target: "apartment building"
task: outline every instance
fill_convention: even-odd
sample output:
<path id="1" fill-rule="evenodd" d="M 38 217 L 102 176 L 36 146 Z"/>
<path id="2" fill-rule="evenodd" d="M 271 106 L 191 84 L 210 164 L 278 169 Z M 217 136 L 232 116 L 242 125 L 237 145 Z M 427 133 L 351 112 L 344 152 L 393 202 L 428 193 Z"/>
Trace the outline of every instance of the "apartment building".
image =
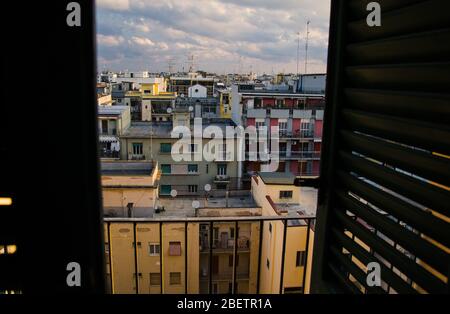
<path id="1" fill-rule="evenodd" d="M 131 123 L 131 118 L 130 107 L 124 106 L 98 106 L 98 122 L 99 136 L 100 158 L 119 158 L 120 154 L 120 142 L 119 138 L 130 125 Z"/>
<path id="2" fill-rule="evenodd" d="M 220 117 L 223 118 L 231 119 L 231 111 L 232 113 L 231 106 L 231 94 L 229 89 L 228 89 L 222 88 L 224 89 L 218 89 L 217 92 L 218 92 L 219 104 Z"/>
<path id="3" fill-rule="evenodd" d="M 106 256 L 109 282 L 113 293 L 132 293 L 149 294 L 172 293 L 252 294 L 259 293 L 279 293 L 280 285 L 283 287 L 281 293 L 296 292 L 308 293 L 308 288 L 303 291 L 303 282 L 308 282 L 313 237 L 312 226 L 313 215 L 305 215 L 298 210 L 302 207 L 300 188 L 294 185 L 294 177 L 283 174 L 274 177 L 263 174 L 255 177 L 251 194 L 212 198 L 199 198 L 197 206 L 191 205 L 192 199 L 176 198 L 163 204 L 168 208 L 163 212 L 149 212 L 146 219 L 136 219 L 125 217 L 105 218 L 105 228 Z M 289 204 L 278 195 L 280 191 L 292 191 L 292 199 Z M 280 215 L 286 213 L 287 221 L 280 220 Z M 273 199 L 273 204 L 266 200 Z"/>
<path id="4" fill-rule="evenodd" d="M 203 98 L 195 97 L 177 97 L 175 103 L 175 107 L 179 110 L 186 110 L 190 111 L 190 118 L 203 118 L 208 119 L 221 118 L 219 112 L 219 103 L 217 98 L 213 97 L 201 97 Z"/>
<path id="5" fill-rule="evenodd" d="M 112 85 L 112 98 L 117 105 L 122 105 L 130 107 L 131 113 L 131 119 L 134 121 L 165 121 L 170 120 L 170 114 L 167 109 L 173 107 L 176 97 L 176 93 L 166 92 L 165 81 L 163 81 L 159 78 L 149 78 L 149 79 L 138 84 L 130 81 L 123 81 L 113 84 Z"/>
<path id="6" fill-rule="evenodd" d="M 268 221 L 264 223 L 263 228 L 261 257 L 260 284 L 259 293 L 309 293 L 309 289 L 314 233 L 314 220 L 297 218 L 284 221 Z M 260 173 L 252 177 L 252 194 L 257 205 L 261 206 L 263 216 L 287 217 L 293 218 L 302 217 L 314 217 L 316 210 L 317 190 L 307 187 L 299 186 L 298 180 L 290 173 Z"/>
<path id="7" fill-rule="evenodd" d="M 304 94 L 289 92 L 266 90 L 256 90 L 253 84 L 232 85 L 232 119 L 236 123 L 245 127 L 253 126 L 258 129 L 264 126 L 268 127 L 279 126 L 279 146 L 278 151 L 268 146 L 268 153 L 278 153 L 280 159 L 278 171 L 292 173 L 297 176 L 306 177 L 317 177 L 319 173 L 319 167 L 321 147 L 324 106 L 324 96 L 319 94 Z M 248 161 L 244 162 L 243 171 L 250 174 L 261 169 L 262 160 Z M 247 187 L 250 179 L 247 175 Z"/>
<path id="8" fill-rule="evenodd" d="M 204 77 L 196 73 L 190 73 L 186 76 L 171 76 L 168 81 L 168 91 L 176 93 L 181 96 L 189 96 L 189 88 L 195 85 L 199 85 L 207 88 L 207 97 L 214 97 L 214 89 L 215 83 L 219 80 L 213 77 Z"/>
<path id="9" fill-rule="evenodd" d="M 138 71 L 134 72 L 127 72 L 121 73 L 115 78 L 115 82 L 119 83 L 126 82 L 130 82 L 135 85 L 137 89 L 140 89 L 143 84 L 155 84 L 159 85 L 160 91 L 165 93 L 167 86 L 167 82 L 165 78 L 157 76 L 151 74 L 147 71 Z"/>
<path id="10" fill-rule="evenodd" d="M 300 93 L 311 94 L 321 94 L 321 95 L 325 94 L 326 82 L 326 73 L 317 73 L 313 74 L 301 74 L 294 84 L 294 90 Z"/>
<path id="11" fill-rule="evenodd" d="M 111 217 L 147 217 L 155 208 L 158 200 L 160 171 L 157 162 L 151 161 L 119 161 L 103 160 L 101 164 L 101 175 L 104 215 Z"/>
<path id="12" fill-rule="evenodd" d="M 175 161 L 172 152 L 172 147 L 179 139 L 177 134 L 173 138 L 171 134 L 174 127 L 182 125 L 188 127 L 193 135 L 194 127 L 191 123 L 189 110 L 182 110 L 174 109 L 172 116 L 173 121 L 161 122 L 134 122 L 124 133 L 121 137 L 121 160 L 158 160 L 162 173 L 160 185 L 160 195 L 169 196 L 173 190 L 179 195 L 199 195 L 205 193 L 205 186 L 209 185 L 214 189 L 224 190 L 235 189 L 239 186 L 241 177 L 238 167 L 237 158 L 237 149 L 227 148 L 226 139 L 213 139 L 214 134 L 207 134 L 206 130 L 210 126 L 218 127 L 225 136 L 226 128 L 234 124 L 229 120 L 213 120 L 203 119 L 200 143 L 193 141 L 184 153 L 188 154 L 190 161 Z M 218 149 L 212 161 L 204 158 L 203 152 L 214 147 Z"/>

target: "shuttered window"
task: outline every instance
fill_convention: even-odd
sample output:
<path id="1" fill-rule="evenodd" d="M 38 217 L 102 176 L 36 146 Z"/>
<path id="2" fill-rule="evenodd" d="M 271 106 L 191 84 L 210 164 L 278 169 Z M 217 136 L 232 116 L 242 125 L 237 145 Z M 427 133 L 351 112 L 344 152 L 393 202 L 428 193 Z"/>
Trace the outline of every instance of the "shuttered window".
<path id="1" fill-rule="evenodd" d="M 366 22 L 368 1 L 333 1 L 330 38 L 329 55 L 320 188 L 316 233 L 320 235 L 314 255 L 315 268 L 312 280 L 312 291 L 345 291 L 359 293 L 448 293 L 450 233 L 450 64 L 450 1 L 399 1 L 378 1 L 382 7 L 381 27 L 369 27 Z M 367 265 L 373 262 L 379 264 L 381 285 L 369 286 L 367 282 Z"/>

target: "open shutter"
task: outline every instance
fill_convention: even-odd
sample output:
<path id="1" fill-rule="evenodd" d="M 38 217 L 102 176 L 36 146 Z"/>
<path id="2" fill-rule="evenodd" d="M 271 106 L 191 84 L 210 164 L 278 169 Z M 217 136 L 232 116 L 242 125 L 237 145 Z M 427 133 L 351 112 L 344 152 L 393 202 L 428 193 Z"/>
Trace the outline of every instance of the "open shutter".
<path id="1" fill-rule="evenodd" d="M 368 1 L 332 1 L 332 9 L 324 131 L 315 254 L 312 283 L 312 292 L 395 293 L 448 293 L 450 230 L 450 2 L 443 0 L 418 1 L 414 0 L 377 1 L 382 6 L 381 27 L 369 27 L 366 22 Z M 382 286 L 369 286 L 366 281 L 366 264 L 377 261 L 381 267 Z"/>

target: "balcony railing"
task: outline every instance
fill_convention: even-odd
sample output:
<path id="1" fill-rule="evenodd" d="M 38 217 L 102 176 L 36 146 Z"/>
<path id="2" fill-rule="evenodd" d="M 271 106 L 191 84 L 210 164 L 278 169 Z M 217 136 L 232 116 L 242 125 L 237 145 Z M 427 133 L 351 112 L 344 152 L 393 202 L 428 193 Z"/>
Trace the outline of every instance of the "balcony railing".
<path id="1" fill-rule="evenodd" d="M 292 157 L 302 159 L 320 159 L 320 156 L 321 152 L 319 151 L 292 151 L 291 154 Z"/>
<path id="2" fill-rule="evenodd" d="M 127 159 L 132 160 L 145 160 L 145 155 L 141 154 L 129 154 L 128 156 L 129 158 Z"/>
<path id="3" fill-rule="evenodd" d="M 294 160 L 307 159 L 320 159 L 320 151 L 292 151 L 290 152 L 282 150 L 283 151 L 273 151 L 272 150 L 271 155 L 273 158 L 276 154 L 281 159 L 290 159 Z"/>
<path id="4" fill-rule="evenodd" d="M 230 180 L 230 176 L 228 175 L 216 175 L 214 179 L 214 182 L 229 182 Z"/>
<path id="5" fill-rule="evenodd" d="M 100 158 L 120 158 L 120 153 L 119 151 L 105 150 L 101 149 L 99 154 L 100 156 Z"/>
<path id="6" fill-rule="evenodd" d="M 212 217 L 192 217 L 182 218 L 178 217 L 144 218 L 104 218 L 106 247 L 107 283 L 110 293 L 132 293 L 136 294 L 161 293 L 173 293 L 171 285 L 164 284 L 169 274 L 166 269 L 171 261 L 166 255 L 171 249 L 167 243 L 174 241 L 181 244 L 181 255 L 175 255 L 183 261 L 177 269 L 171 267 L 172 271 L 180 272 L 182 280 L 177 287 L 179 293 L 265 293 L 266 278 L 261 274 L 266 266 L 266 256 L 263 256 L 263 246 L 264 232 L 279 233 L 277 246 L 281 252 L 271 257 L 272 273 L 279 277 L 279 285 L 272 286 L 272 293 L 284 293 L 286 277 L 298 276 L 296 280 L 301 294 L 305 293 L 305 289 L 309 284 L 307 277 L 312 258 L 312 241 L 314 237 L 315 216 L 303 215 L 298 217 L 278 216 Z M 296 272 L 284 272 L 290 264 L 286 262 L 288 242 L 299 246 L 294 250 L 305 250 L 301 265 L 296 266 Z M 158 268 L 151 271 L 159 275 L 159 286 L 154 286 L 158 291 L 150 292 L 146 276 L 148 258 L 159 259 Z M 216 286 L 212 284 L 218 281 L 228 281 L 232 291 L 216 291 Z M 236 233 L 234 238 L 220 239 L 220 235 L 233 226 Z M 217 264 L 218 258 L 228 253 L 230 265 Z M 305 228 L 300 238 L 294 233 L 287 232 L 289 228 Z M 159 251 L 149 251 L 148 243 L 159 245 Z M 249 280 L 255 282 L 254 286 L 245 285 L 241 287 L 238 283 Z M 154 241 L 149 238 L 150 234 L 144 232 L 149 230 L 156 230 Z M 212 235 L 219 227 L 219 239 Z M 120 277 L 113 272 L 120 269 Z M 190 271 L 190 266 L 201 271 Z M 198 254 L 199 258 L 192 258 L 192 254 Z M 251 254 L 245 259 L 242 254 Z M 250 272 L 251 267 L 255 267 L 254 271 Z M 237 292 L 235 287 L 239 287 Z"/>
<path id="7" fill-rule="evenodd" d="M 280 138 L 292 138 L 296 139 L 307 138 L 314 138 L 314 131 L 312 130 L 298 130 L 292 131 L 284 130 L 280 130 L 279 133 Z"/>

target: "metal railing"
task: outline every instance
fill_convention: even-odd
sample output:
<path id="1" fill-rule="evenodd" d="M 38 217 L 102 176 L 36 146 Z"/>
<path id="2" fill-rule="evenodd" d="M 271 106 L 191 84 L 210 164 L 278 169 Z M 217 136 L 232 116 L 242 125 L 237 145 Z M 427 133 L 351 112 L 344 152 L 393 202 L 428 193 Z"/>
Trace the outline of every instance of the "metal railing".
<path id="1" fill-rule="evenodd" d="M 109 150 L 105 150 L 101 149 L 99 153 L 100 158 L 120 158 L 120 152 L 118 151 Z"/>
<path id="2" fill-rule="evenodd" d="M 182 282 L 184 293 L 224 293 L 216 290 L 216 282 L 221 281 L 228 281 L 232 294 L 243 293 L 261 293 L 261 269 L 266 266 L 266 261 L 262 259 L 264 232 L 273 232 L 271 224 L 282 223 L 282 235 L 281 244 L 282 254 L 274 258 L 280 258 L 281 270 L 274 273 L 279 277 L 280 285 L 276 287 L 278 293 L 283 294 L 285 288 L 284 283 L 287 248 L 288 228 L 306 228 L 306 235 L 303 239 L 305 251 L 304 264 L 297 267 L 303 267 L 303 271 L 299 272 L 298 281 L 301 293 L 305 293 L 306 275 L 309 270 L 308 258 L 310 249 L 311 232 L 314 228 L 315 216 L 310 215 L 294 216 L 257 216 L 235 217 L 188 217 L 182 218 L 178 217 L 144 218 L 104 218 L 106 232 L 107 286 L 111 287 L 108 293 L 116 293 L 111 288 L 119 286 L 118 282 L 113 282 L 114 272 L 114 242 L 116 238 L 111 236 L 111 226 L 118 224 L 133 224 L 131 236 L 134 262 L 132 268 L 134 283 L 134 294 L 142 294 L 146 287 L 142 287 L 143 274 L 140 268 L 142 256 L 142 244 L 136 230 L 145 229 L 145 225 L 152 225 L 159 229 L 159 290 L 159 294 L 172 293 L 166 289 L 165 280 L 164 270 L 167 266 L 164 255 L 168 248 L 166 243 L 172 239 L 164 239 L 166 235 L 163 226 L 177 224 L 179 230 L 183 229 L 179 224 L 184 224 L 184 236 L 175 240 L 184 243 L 181 257 L 184 258 L 184 282 Z M 250 265 L 237 265 L 236 259 L 239 254 L 257 254 L 256 277 L 251 279 L 256 281 L 256 288 L 251 291 L 236 290 L 236 282 L 249 281 L 254 274 L 250 273 Z M 215 239 L 213 234 L 214 228 L 222 224 L 234 226 L 234 236 L 226 241 L 226 248 L 222 248 L 221 244 L 224 240 Z M 198 248 L 199 260 L 199 266 L 204 266 L 203 271 L 199 271 L 198 278 L 192 279 L 189 275 L 189 265 L 193 262 L 188 256 L 194 248 Z M 213 261 L 218 254 L 229 254 L 229 258 L 232 263 L 232 271 L 225 271 L 219 272 L 214 268 Z M 250 228 L 251 232 L 258 232 L 251 237 L 240 236 L 242 224 L 257 224 L 259 228 Z M 189 291 L 189 280 L 198 280 L 198 291 Z M 199 228 L 199 232 L 193 240 L 187 231 L 194 227 Z M 298 244 L 300 239 L 291 239 Z M 271 261 L 272 265 L 276 265 L 276 261 Z M 192 241 L 199 241 L 198 246 Z M 258 239 L 252 243 L 250 239 Z M 119 253 L 123 258 L 123 251 Z M 113 272 L 111 277 L 111 264 Z M 250 262 L 250 257 L 246 261 Z"/>

